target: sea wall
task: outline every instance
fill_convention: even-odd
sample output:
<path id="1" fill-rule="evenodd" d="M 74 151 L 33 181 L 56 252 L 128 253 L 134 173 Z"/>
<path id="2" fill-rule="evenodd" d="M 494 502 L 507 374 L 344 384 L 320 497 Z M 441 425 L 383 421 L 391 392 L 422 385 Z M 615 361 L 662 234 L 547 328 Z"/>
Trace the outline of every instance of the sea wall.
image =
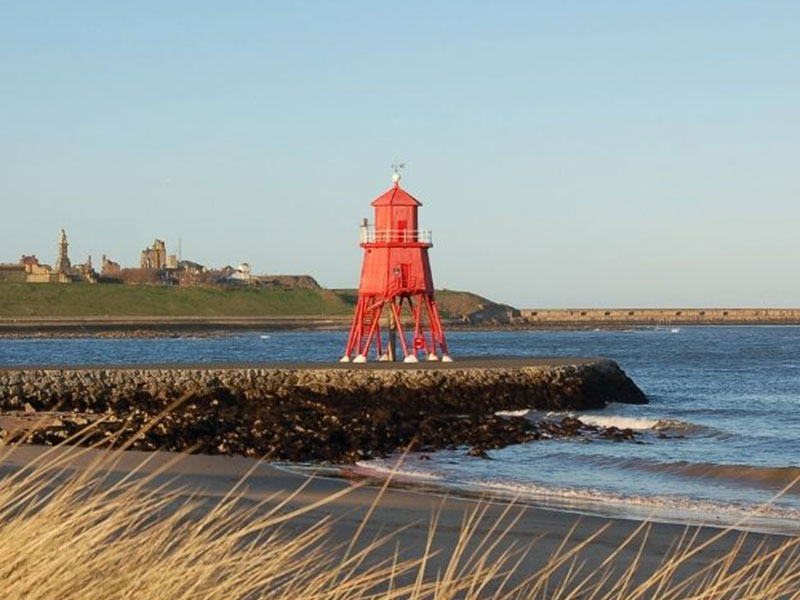
<path id="1" fill-rule="evenodd" d="M 77 432 L 83 424 L 102 416 L 101 434 L 111 438 L 124 428 L 131 434 L 156 418 L 159 422 L 134 446 L 144 449 L 184 450 L 190 448 L 210 453 L 238 453 L 293 460 L 356 460 L 364 455 L 383 454 L 396 450 L 422 434 L 421 445 L 435 448 L 461 444 L 504 445 L 503 437 L 531 434 L 521 422 L 509 429 L 507 420 L 494 419 L 494 411 L 523 409 L 562 410 L 600 408 L 610 401 L 636 403 L 647 402 L 643 393 L 615 362 L 607 360 L 483 360 L 445 365 L 314 365 L 115 368 L 0 369 L 0 411 L 29 415 L 60 414 L 57 428 L 37 440 L 43 443 L 57 442 Z M 73 425 L 69 415 L 82 415 Z"/>
<path id="2" fill-rule="evenodd" d="M 609 309 L 520 309 L 520 320 L 525 323 L 553 326 L 573 326 L 603 324 L 638 325 L 744 324 L 800 324 L 800 309 L 771 309 L 737 308 L 733 309 L 715 308 L 636 309 L 627 308 Z"/>

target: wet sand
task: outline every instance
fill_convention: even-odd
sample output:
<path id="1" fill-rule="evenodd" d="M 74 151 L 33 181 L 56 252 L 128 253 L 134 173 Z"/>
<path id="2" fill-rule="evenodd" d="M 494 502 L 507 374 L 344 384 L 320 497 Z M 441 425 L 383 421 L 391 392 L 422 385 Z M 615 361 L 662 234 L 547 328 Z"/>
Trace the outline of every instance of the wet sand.
<path id="1" fill-rule="evenodd" d="M 393 484 L 382 496 L 359 538 L 359 545 L 386 533 L 398 532 L 391 543 L 375 554 L 375 558 L 390 558 L 396 549 L 401 557 L 420 556 L 425 548 L 432 517 L 439 515 L 433 547 L 439 552 L 429 565 L 433 572 L 444 565 L 456 546 L 465 516 L 483 504 L 487 511 L 476 528 L 471 548 L 487 536 L 493 541 L 500 539 L 494 527 L 498 521 L 511 528 L 493 551 L 496 555 L 508 548 L 529 549 L 513 578 L 517 581 L 541 568 L 566 537 L 570 538 L 567 548 L 585 542 L 602 529 L 607 528 L 590 542 L 580 556 L 586 570 L 591 570 L 622 545 L 641 523 L 633 520 L 603 518 L 520 505 L 513 506 L 508 514 L 509 502 L 495 499 L 489 502 L 428 490 L 412 489 Z M 245 504 L 265 502 L 264 510 L 288 499 L 287 509 L 320 505 L 285 524 L 289 530 L 301 530 L 325 518 L 331 518 L 330 551 L 342 553 L 380 493 L 380 482 L 329 476 L 331 471 L 319 470 L 313 479 L 303 473 L 241 457 L 204 456 L 183 456 L 176 464 L 167 465 L 177 454 L 127 452 L 120 454 L 113 477 L 121 477 L 137 467 L 144 474 L 164 469 L 152 482 L 153 486 L 169 482 L 166 489 L 180 489 L 211 505 L 223 497 L 249 470 L 255 467 L 240 492 Z M 683 525 L 653 523 L 641 554 L 639 575 L 644 576 L 658 567 L 673 545 L 687 531 Z M 686 566 L 685 573 L 697 571 L 729 549 L 739 536 L 740 532 L 730 532 L 691 559 Z M 0 476 L 23 467 L 50 449 L 36 446 L 22 446 L 0 460 Z M 769 545 L 787 541 L 785 537 L 749 533 L 742 549 L 742 561 L 765 539 Z M 84 469 L 101 451 L 83 449 L 81 456 L 67 461 L 72 469 Z M 634 559 L 641 547 L 638 539 L 621 550 L 618 563 L 624 566 Z M 719 535 L 722 530 L 710 527 L 696 529 L 700 542 Z M 327 497 L 343 492 L 342 496 L 326 502 Z M 76 451 L 58 448 L 55 453 Z"/>

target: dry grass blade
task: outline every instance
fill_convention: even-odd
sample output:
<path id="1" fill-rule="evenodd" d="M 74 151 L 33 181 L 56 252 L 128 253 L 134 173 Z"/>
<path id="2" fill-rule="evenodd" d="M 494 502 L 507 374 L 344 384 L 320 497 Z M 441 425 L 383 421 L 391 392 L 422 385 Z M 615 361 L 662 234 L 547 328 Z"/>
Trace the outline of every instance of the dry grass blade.
<path id="1" fill-rule="evenodd" d="M 587 534 L 578 524 L 546 555 L 539 545 L 546 542 L 534 535 L 531 545 L 521 545 L 516 532 L 524 523 L 525 511 L 511 503 L 501 506 L 478 502 L 465 512 L 457 535 L 441 538 L 440 522 L 450 501 L 445 497 L 427 525 L 427 535 L 418 546 L 403 547 L 404 531 L 419 527 L 418 522 L 372 534 L 372 541 L 361 541 L 388 492 L 389 482 L 374 492 L 364 519 L 354 525 L 349 543 L 336 542 L 331 526 L 344 524 L 318 510 L 341 500 L 360 486 L 344 486 L 322 498 L 304 492 L 312 479 L 291 492 L 249 501 L 242 494 L 257 462 L 217 500 L 181 487 L 165 475 L 181 455 L 154 465 L 148 456 L 138 466 L 120 473 L 121 451 L 91 453 L 78 447 L 42 451 L 35 460 L 0 479 L 0 579 L 4 600 L 212 599 L 409 600 L 545 599 L 570 600 L 732 600 L 800 598 L 800 537 L 756 544 L 745 534 L 730 538 L 737 532 L 686 529 L 659 563 L 647 567 L 650 524 L 636 526 L 602 557 L 596 554 L 608 525 Z M 76 459 L 82 459 L 84 468 L 72 468 Z M 717 543 L 723 549 L 708 555 Z M 14 448 L 2 451 L 6 460 Z"/>

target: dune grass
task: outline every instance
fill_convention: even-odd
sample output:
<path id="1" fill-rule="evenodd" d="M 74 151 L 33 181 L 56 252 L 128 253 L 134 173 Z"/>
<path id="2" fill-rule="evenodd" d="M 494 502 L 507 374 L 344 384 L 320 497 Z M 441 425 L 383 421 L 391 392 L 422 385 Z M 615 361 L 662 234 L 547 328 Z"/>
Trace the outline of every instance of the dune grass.
<path id="1" fill-rule="evenodd" d="M 87 450 L 74 447 L 65 452 L 47 451 L 23 469 L 10 472 L 0 479 L 0 589 L 5 600 L 136 599 L 311 599 L 316 600 L 502 598 L 620 600 L 655 598 L 662 600 L 771 599 L 800 597 L 800 561 L 796 537 L 743 556 L 744 535 L 726 551 L 712 556 L 703 567 L 687 571 L 687 564 L 729 533 L 724 531 L 702 542 L 690 528 L 656 569 L 642 576 L 640 559 L 647 543 L 648 525 L 644 523 L 621 545 L 587 571 L 583 565 L 588 554 L 597 552 L 592 542 L 603 535 L 602 529 L 581 543 L 571 544 L 569 538 L 533 573 L 519 573 L 523 558 L 538 548 L 515 548 L 505 537 L 524 512 L 510 504 L 482 539 L 474 538 L 487 516 L 486 504 L 479 504 L 465 514 L 462 529 L 450 556 L 435 570 L 430 566 L 437 533 L 437 515 L 432 516 L 426 548 L 413 557 L 389 551 L 389 558 L 376 558 L 377 550 L 393 547 L 397 531 L 361 544 L 365 522 L 381 500 L 381 492 L 346 546 L 330 540 L 332 521 L 326 516 L 299 526 L 302 517 L 352 491 L 350 487 L 306 506 L 292 507 L 293 497 L 268 499 L 258 505 L 241 501 L 242 480 L 212 506 L 189 490 L 177 490 L 157 480 L 159 473 L 133 472 L 114 480 L 111 475 L 121 451 L 103 451 L 88 469 L 70 470 L 69 461 Z M 622 549 L 633 549 L 634 560 L 621 560 Z M 0 462 L 15 448 L 0 448 Z"/>

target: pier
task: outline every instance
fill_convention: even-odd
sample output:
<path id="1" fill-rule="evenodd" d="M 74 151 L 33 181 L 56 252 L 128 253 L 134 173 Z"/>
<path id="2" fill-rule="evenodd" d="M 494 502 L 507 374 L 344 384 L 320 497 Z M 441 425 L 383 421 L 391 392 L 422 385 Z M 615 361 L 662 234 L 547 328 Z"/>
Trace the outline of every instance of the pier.
<path id="1" fill-rule="evenodd" d="M 48 368 L 0 368 L 0 407 L 8 432 L 15 427 L 32 429 L 37 422 L 42 426 L 33 441 L 40 443 L 58 443 L 98 420 L 96 440 L 126 432 L 128 438 L 156 419 L 158 423 L 136 442 L 136 449 L 190 450 L 211 454 L 240 454 L 303 461 L 355 461 L 361 457 L 394 452 L 422 434 L 421 445 L 434 448 L 476 444 L 496 447 L 529 439 L 532 430 L 524 423 L 495 417 L 495 411 L 530 409 L 566 411 L 601 408 L 610 402 L 645 403 L 646 396 L 615 362 L 604 359 L 494 359 L 480 358 L 448 363 L 371 363 L 364 365 L 315 363 L 287 363 L 220 365 L 152 365 Z"/>

